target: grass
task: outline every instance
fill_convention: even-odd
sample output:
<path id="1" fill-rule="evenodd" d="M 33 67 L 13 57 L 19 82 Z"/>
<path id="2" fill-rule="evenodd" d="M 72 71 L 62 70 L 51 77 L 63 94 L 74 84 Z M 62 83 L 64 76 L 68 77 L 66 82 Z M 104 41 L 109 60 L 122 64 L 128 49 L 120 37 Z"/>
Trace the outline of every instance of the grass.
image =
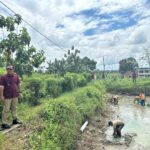
<path id="1" fill-rule="evenodd" d="M 40 105 L 36 106 L 31 106 L 26 103 L 20 103 L 18 106 L 18 116 L 26 125 L 27 130 L 23 130 L 15 134 L 13 133 L 7 136 L 7 137 L 0 134 L 1 137 L 0 142 L 0 149 L 9 149 L 11 146 L 11 150 L 22 149 L 24 148 L 24 144 L 28 142 L 26 142 L 27 139 L 30 147 L 26 149 L 44 149 L 48 148 L 61 149 L 66 149 L 73 146 L 77 137 L 79 132 L 79 128 L 84 121 L 92 116 L 97 108 L 103 108 L 105 105 L 105 90 L 101 82 L 94 83 L 94 82 L 82 88 L 77 88 L 73 91 L 66 93 L 59 97 L 55 99 L 40 99 Z M 32 131 L 36 131 L 31 136 L 27 136 L 24 140 L 24 135 Z M 19 143 L 19 139 L 23 139 L 22 144 Z M 39 137 L 42 138 L 42 141 L 39 141 Z M 14 140 L 15 142 L 17 144 L 14 144 Z M 47 137 L 51 136 L 51 138 Z"/>
<path id="2" fill-rule="evenodd" d="M 29 131 L 22 131 L 14 133 L 10 133 L 9 135 L 4 135 L 0 134 L 0 149 L 3 150 L 15 150 L 19 149 L 19 150 L 24 148 L 24 144 L 21 145 L 19 140 L 17 139 L 24 138 L 25 134 L 28 134 L 25 132 L 32 132 L 29 130 L 33 130 L 34 131 L 40 124 L 39 112 L 43 109 L 48 106 L 49 101 L 51 101 L 54 99 L 48 99 L 50 100 L 45 99 L 41 99 L 40 104 L 40 105 L 33 107 L 27 103 L 22 103 L 18 104 L 17 112 L 18 116 L 18 117 L 28 129 L 27 130 Z M 10 113 L 9 115 L 9 119 L 11 123 L 12 120 L 12 117 Z M 15 142 L 17 144 L 14 144 L 14 140 Z"/>
<path id="3" fill-rule="evenodd" d="M 31 119 L 38 116 L 38 112 L 43 109 L 44 109 L 44 107 L 48 106 L 49 101 L 51 101 L 54 99 L 48 99 L 50 100 L 45 99 L 41 99 L 40 102 L 40 104 L 34 107 L 30 105 L 27 103 L 23 103 L 19 104 L 18 109 L 18 117 L 25 122 L 28 121 L 33 120 Z"/>
<path id="4" fill-rule="evenodd" d="M 65 94 L 60 97 L 55 99 L 54 101 L 49 103 L 48 107 L 45 107 L 40 113 L 40 115 L 43 119 L 45 126 L 42 131 L 38 131 L 31 136 L 29 142 L 31 147 L 29 148 L 34 149 L 54 149 L 54 147 L 57 149 L 64 150 L 73 148 L 75 145 L 76 140 L 79 133 L 79 129 L 81 125 L 93 115 L 94 115 L 95 111 L 95 110 L 99 109 L 100 110 L 104 108 L 105 104 L 105 89 L 100 81 L 96 83 L 93 83 L 83 88 L 80 88 L 76 89 L 72 92 Z"/>
<path id="5" fill-rule="evenodd" d="M 144 91 L 147 96 L 150 96 L 150 78 L 138 78 L 136 82 L 137 83 L 133 83 L 132 79 L 127 78 L 121 79 L 118 77 L 114 78 L 111 78 L 107 79 L 104 83 L 108 92 L 118 93 L 123 94 L 136 95 L 140 95 L 138 94 L 142 91 Z"/>

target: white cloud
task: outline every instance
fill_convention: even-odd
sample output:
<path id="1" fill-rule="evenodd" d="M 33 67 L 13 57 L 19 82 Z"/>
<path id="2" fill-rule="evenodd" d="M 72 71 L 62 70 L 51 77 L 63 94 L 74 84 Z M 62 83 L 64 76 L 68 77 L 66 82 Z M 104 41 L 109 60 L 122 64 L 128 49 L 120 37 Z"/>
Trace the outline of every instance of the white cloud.
<path id="1" fill-rule="evenodd" d="M 103 13 L 112 13 L 118 11 L 120 11 L 128 9 L 137 9 L 143 5 L 143 0 L 121 0 L 123 1 L 115 0 L 102 0 L 100 1 L 101 5 L 101 9 Z"/>
<path id="2" fill-rule="evenodd" d="M 150 22 L 150 11 L 147 5 L 145 5 L 145 0 L 89 0 L 87 3 L 87 0 L 77 1 L 79 0 L 43 0 L 39 1 L 35 0 L 30 1 L 28 0 L 15 0 L 11 1 L 7 0 L 3 1 L 3 2 L 16 12 L 21 14 L 24 19 L 29 22 L 42 33 L 48 37 L 57 44 L 64 49 L 68 49 L 73 45 L 81 51 L 81 57 L 86 56 L 95 59 L 101 63 L 101 58 L 97 58 L 103 55 L 107 55 L 106 60 L 107 64 L 115 64 L 116 67 L 119 60 L 126 57 L 133 56 L 137 56 L 143 52 L 141 47 L 149 45 L 150 41 L 150 30 L 149 26 Z M 32 38 L 32 43 L 40 49 L 44 49 L 48 60 L 54 60 L 54 58 L 62 58 L 64 53 L 63 49 L 62 51 L 40 35 L 34 31 L 27 25 L 23 22 L 22 26 L 26 26 L 28 29 Z M 70 15 L 85 10 L 94 8 L 97 8 L 97 12 L 102 15 L 103 14 L 108 14 L 112 15 L 112 18 L 92 18 L 92 16 L 87 17 L 82 15 L 79 15 L 75 17 L 67 17 Z M 113 30 L 107 31 L 107 29 L 111 28 L 113 22 L 119 22 L 124 23 L 137 18 L 135 17 L 139 16 L 137 24 L 124 28 Z M 97 34 L 90 36 L 85 36 L 84 33 L 87 30 L 93 28 L 98 28 L 100 32 L 96 32 Z M 133 13 L 129 16 L 122 18 L 118 12 L 122 11 L 132 11 Z M 65 28 L 57 28 L 55 27 L 61 23 Z M 6 14 L 5 9 L 1 9 L 1 14 Z M 102 31 L 105 30 L 105 32 Z"/>

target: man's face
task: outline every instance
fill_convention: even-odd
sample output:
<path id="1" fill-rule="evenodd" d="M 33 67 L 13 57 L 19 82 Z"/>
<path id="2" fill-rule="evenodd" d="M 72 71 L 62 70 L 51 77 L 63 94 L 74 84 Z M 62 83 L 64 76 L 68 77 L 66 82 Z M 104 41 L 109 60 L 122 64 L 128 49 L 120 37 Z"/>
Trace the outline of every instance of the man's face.
<path id="1" fill-rule="evenodd" d="M 9 68 L 7 68 L 7 74 L 13 74 L 13 69 Z"/>

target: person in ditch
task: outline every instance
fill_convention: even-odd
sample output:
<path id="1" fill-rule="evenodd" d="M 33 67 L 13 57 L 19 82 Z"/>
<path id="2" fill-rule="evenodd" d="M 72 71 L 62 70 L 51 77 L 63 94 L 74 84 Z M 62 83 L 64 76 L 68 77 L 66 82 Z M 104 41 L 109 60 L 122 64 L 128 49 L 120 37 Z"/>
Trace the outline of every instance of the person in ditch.
<path id="1" fill-rule="evenodd" d="M 20 83 L 19 76 L 15 73 L 14 72 L 14 67 L 10 65 L 11 66 L 7 66 L 6 71 L 7 73 L 0 78 L 0 99 L 1 99 L 3 103 L 2 120 L 2 127 L 3 129 L 7 129 L 10 128 L 10 124 L 9 126 L 7 119 L 8 119 L 8 114 L 11 108 L 11 110 L 13 119 L 12 124 L 21 124 L 21 122 L 17 117 L 17 109 L 18 99 L 20 91 Z"/>
<path id="2" fill-rule="evenodd" d="M 146 100 L 144 91 L 141 91 L 140 96 L 139 94 L 141 105 L 141 106 L 145 106 L 145 102 Z"/>
<path id="3" fill-rule="evenodd" d="M 133 102 L 135 103 L 133 104 L 137 104 L 140 105 L 141 101 L 140 103 L 140 98 L 141 97 L 137 96 L 135 97 Z"/>
<path id="4" fill-rule="evenodd" d="M 117 137 L 121 138 L 121 131 L 124 126 L 124 122 L 120 120 L 113 120 L 115 121 L 110 121 L 108 122 L 108 126 L 113 126 L 113 135 L 115 138 L 119 138 Z"/>
<path id="5" fill-rule="evenodd" d="M 116 96 L 112 96 L 111 100 L 110 100 L 112 104 L 117 105 L 118 105 L 119 97 L 118 95 L 114 95 Z"/>

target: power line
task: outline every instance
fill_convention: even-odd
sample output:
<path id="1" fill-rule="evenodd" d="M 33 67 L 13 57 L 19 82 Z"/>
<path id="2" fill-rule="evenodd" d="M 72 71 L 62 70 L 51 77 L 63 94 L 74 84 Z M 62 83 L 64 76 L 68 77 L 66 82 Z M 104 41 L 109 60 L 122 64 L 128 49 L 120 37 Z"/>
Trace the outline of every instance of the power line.
<path id="1" fill-rule="evenodd" d="M 11 16 L 14 16 L 9 12 L 7 12 L 9 11 L 5 8 L 4 7 L 1 11 L 6 13 L 7 14 Z"/>
<path id="2" fill-rule="evenodd" d="M 33 26 L 27 21 L 22 18 L 22 22 L 23 21 L 27 24 L 35 31 L 41 35 L 53 44 L 60 49 L 66 52 L 66 50 L 64 49 L 56 43 L 50 39 L 45 35 L 42 33 L 37 29 Z M 14 11 L 1 1 L 0 2 L 0 3 L 8 9 L 15 14 L 18 14 Z"/>

